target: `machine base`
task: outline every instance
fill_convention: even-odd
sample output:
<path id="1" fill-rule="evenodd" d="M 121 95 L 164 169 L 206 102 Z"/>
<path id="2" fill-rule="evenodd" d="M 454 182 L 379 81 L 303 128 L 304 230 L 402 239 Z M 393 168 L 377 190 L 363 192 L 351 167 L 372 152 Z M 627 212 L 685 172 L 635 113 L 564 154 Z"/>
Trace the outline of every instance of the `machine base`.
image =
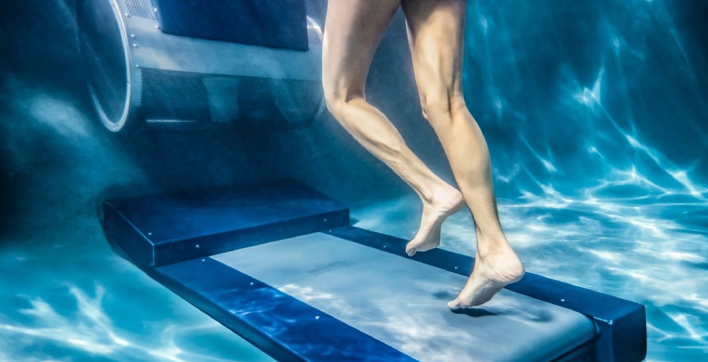
<path id="1" fill-rule="evenodd" d="M 153 196 L 106 201 L 104 226 L 107 236 L 115 248 L 149 275 L 276 359 L 284 361 L 460 361 L 642 361 L 646 352 L 646 325 L 643 305 L 528 273 L 521 281 L 510 285 L 487 304 L 461 313 L 454 313 L 445 307 L 463 285 L 473 266 L 474 258 L 439 249 L 417 254 L 410 259 L 405 253 L 405 240 L 349 226 L 341 205 L 299 183 L 284 181 L 278 183 L 241 186 L 236 193 L 224 193 L 222 197 L 214 190 L 197 193 Z M 208 243 L 213 251 L 196 256 L 190 247 L 186 253 L 170 253 L 170 263 L 157 266 L 132 260 L 161 260 L 160 249 L 144 248 L 148 233 L 141 225 L 166 228 L 180 222 L 192 225 L 184 231 L 189 245 Z M 180 244 L 179 233 L 172 232 L 163 242 Z M 244 220 L 224 222 L 223 215 L 241 215 Z M 338 216 L 325 222 L 312 222 L 325 214 Z M 258 205 L 258 215 L 252 213 L 254 205 Z M 250 229 L 244 235 L 238 229 Z"/>

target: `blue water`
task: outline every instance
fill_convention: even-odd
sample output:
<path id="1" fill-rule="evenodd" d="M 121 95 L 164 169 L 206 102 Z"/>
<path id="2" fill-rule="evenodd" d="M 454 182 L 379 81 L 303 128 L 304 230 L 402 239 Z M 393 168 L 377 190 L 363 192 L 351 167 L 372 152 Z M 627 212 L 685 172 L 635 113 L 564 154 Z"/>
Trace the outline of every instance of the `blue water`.
<path id="1" fill-rule="evenodd" d="M 707 1 L 629 0 L 523 2 L 519 0 L 470 1 L 465 54 L 464 84 L 467 101 L 490 146 L 501 221 L 507 237 L 531 272 L 642 303 L 647 307 L 648 361 L 699 361 L 708 358 L 708 102 L 708 55 L 705 19 Z M 28 0 L 0 13 L 13 16 L 0 22 L 2 58 L 0 115 L 0 361 L 269 361 L 268 357 L 110 252 L 97 220 L 95 200 L 106 194 L 141 193 L 231 184 L 272 177 L 295 177 L 351 206 L 354 225 L 410 239 L 417 230 L 422 205 L 404 183 L 360 147 L 329 117 L 324 116 L 307 129 L 264 134 L 150 133 L 130 137 L 104 132 L 88 108 L 72 33 L 71 0 L 51 2 Z M 432 131 L 421 117 L 399 14 L 375 59 L 367 88 L 369 99 L 391 117 L 411 147 L 434 170 L 452 183 L 451 173 Z M 474 226 L 466 209 L 445 223 L 442 248 L 474 255 Z"/>

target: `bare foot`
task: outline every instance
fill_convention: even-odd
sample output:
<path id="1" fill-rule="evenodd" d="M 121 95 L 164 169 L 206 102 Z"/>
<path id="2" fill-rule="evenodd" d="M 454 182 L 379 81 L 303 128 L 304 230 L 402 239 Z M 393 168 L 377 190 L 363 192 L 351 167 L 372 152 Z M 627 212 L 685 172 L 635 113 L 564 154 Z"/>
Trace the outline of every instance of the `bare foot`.
<path id="1" fill-rule="evenodd" d="M 525 269 L 518 257 L 507 243 L 495 251 L 491 252 L 483 258 L 477 253 L 474 269 L 465 286 L 457 298 L 447 304 L 452 310 L 477 306 L 487 302 L 506 285 L 519 281 L 525 275 Z"/>
<path id="2" fill-rule="evenodd" d="M 424 202 L 423 213 L 419 230 L 417 234 L 406 246 L 406 252 L 408 256 L 412 256 L 418 251 L 422 252 L 430 250 L 439 246 L 442 223 L 449 216 L 459 211 L 465 203 L 462 194 L 456 189 L 448 184 L 438 190 L 433 200 L 428 203 Z"/>

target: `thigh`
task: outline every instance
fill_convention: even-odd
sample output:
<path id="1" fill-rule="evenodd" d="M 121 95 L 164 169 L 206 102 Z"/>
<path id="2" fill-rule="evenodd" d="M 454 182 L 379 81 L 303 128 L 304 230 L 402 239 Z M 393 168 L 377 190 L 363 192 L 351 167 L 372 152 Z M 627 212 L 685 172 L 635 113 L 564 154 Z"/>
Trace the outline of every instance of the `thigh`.
<path id="1" fill-rule="evenodd" d="M 466 11 L 466 0 L 402 0 L 402 7 L 406 20 L 415 76 L 422 102 L 424 107 L 432 96 L 448 97 L 462 96 L 461 78 L 465 19 Z"/>
<path id="2" fill-rule="evenodd" d="M 400 0 L 329 0 L 326 18 L 323 45 L 323 83 L 326 95 L 342 96 L 346 97 L 355 96 L 363 96 L 365 81 L 375 51 L 390 21 L 400 4 Z"/>

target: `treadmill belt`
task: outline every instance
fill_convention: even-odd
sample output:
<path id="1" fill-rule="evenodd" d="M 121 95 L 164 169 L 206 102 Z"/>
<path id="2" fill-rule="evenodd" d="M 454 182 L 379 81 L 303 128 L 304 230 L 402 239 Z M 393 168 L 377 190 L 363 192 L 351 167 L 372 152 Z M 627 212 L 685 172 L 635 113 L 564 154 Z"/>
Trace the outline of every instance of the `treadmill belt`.
<path id="1" fill-rule="evenodd" d="M 583 314 L 504 289 L 498 293 L 492 301 L 464 313 L 452 313 L 445 304 L 457 295 L 466 281 L 466 277 L 403 257 L 395 255 L 323 233 L 314 233 L 249 247 L 212 256 L 215 260 L 249 275 L 326 313 L 420 361 L 550 361 L 592 339 L 595 333 L 592 321 Z"/>

